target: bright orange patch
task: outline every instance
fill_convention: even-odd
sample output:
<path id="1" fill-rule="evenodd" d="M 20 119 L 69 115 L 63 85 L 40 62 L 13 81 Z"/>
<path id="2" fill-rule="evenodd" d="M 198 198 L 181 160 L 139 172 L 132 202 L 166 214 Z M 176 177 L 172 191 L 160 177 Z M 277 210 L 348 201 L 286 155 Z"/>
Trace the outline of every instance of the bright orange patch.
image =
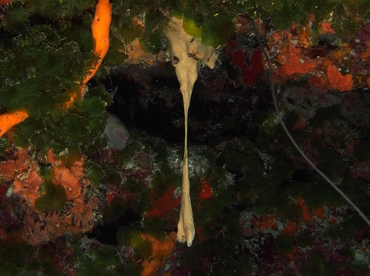
<path id="1" fill-rule="evenodd" d="M 366 59 L 370 57 L 370 48 L 367 48 L 365 52 L 362 54 L 361 53 L 361 57 L 362 59 Z"/>
<path id="2" fill-rule="evenodd" d="M 298 197 L 296 198 L 297 204 L 298 206 L 303 208 L 304 204 L 304 200 L 302 198 Z"/>
<path id="3" fill-rule="evenodd" d="M 169 189 L 162 194 L 153 204 L 152 208 L 150 212 L 150 216 L 163 216 L 167 214 L 170 211 L 180 206 L 181 202 L 181 197 L 174 197 L 174 193 L 175 189 L 174 186 L 170 186 Z"/>
<path id="4" fill-rule="evenodd" d="M 0 5 L 4 5 L 12 2 L 12 0 L 0 0 Z"/>
<path id="5" fill-rule="evenodd" d="M 292 222 L 288 221 L 285 226 L 284 229 L 284 234 L 291 235 L 294 231 L 296 227 L 296 223 L 294 222 Z"/>
<path id="6" fill-rule="evenodd" d="M 306 121 L 301 117 L 299 117 L 294 127 L 292 128 L 295 129 L 304 129 L 308 126 Z"/>
<path id="7" fill-rule="evenodd" d="M 321 22 L 320 24 L 319 22 L 320 28 L 320 34 L 323 33 L 334 33 L 336 32 L 332 29 L 331 24 L 331 22 Z"/>
<path id="8" fill-rule="evenodd" d="M 105 56 L 108 51 L 109 45 L 109 30 L 111 22 L 112 14 L 112 8 L 109 0 L 100 0 L 96 6 L 95 12 L 92 24 L 91 26 L 94 43 L 94 54 L 97 58 L 96 63 L 92 65 L 92 67 L 86 76 L 84 77 L 83 82 L 84 85 L 93 77 L 99 68 Z"/>
<path id="9" fill-rule="evenodd" d="M 176 232 L 172 232 L 167 235 L 163 241 L 155 238 L 151 235 L 141 234 L 142 238 L 148 240 L 152 245 L 152 254 L 150 258 L 143 261 L 143 265 L 144 269 L 141 273 L 142 276 L 159 275 L 161 271 L 164 267 L 167 259 L 171 254 L 175 246 L 176 240 Z"/>
<path id="10" fill-rule="evenodd" d="M 310 45 L 309 33 L 307 29 L 304 29 L 299 32 L 298 44 L 297 42 L 298 45 L 303 47 L 308 48 Z"/>
<path id="11" fill-rule="evenodd" d="M 276 226 L 276 220 L 275 222 L 276 215 L 272 214 L 268 214 L 270 215 L 266 215 L 263 220 L 261 224 L 260 223 L 260 227 L 263 229 L 272 228 L 275 226 Z"/>
<path id="12" fill-rule="evenodd" d="M 293 250 L 289 253 L 287 254 L 288 258 L 293 259 L 294 253 L 297 251 L 298 247 L 299 246 L 294 246 Z"/>
<path id="13" fill-rule="evenodd" d="M 209 199 L 213 197 L 213 193 L 211 188 L 207 180 L 203 176 L 202 181 L 203 185 L 201 189 L 200 194 L 199 196 L 201 200 L 204 200 Z"/>
<path id="14" fill-rule="evenodd" d="M 109 0 L 99 0 L 96 6 L 93 21 L 91 26 L 93 39 L 94 43 L 94 55 L 96 58 L 89 71 L 83 79 L 78 92 L 71 92 L 71 100 L 64 104 L 66 109 L 70 108 L 74 103 L 78 96 L 78 95 L 82 97 L 87 83 L 96 73 L 100 66 L 109 48 L 109 30 L 111 22 L 112 16 L 112 7 Z"/>
<path id="15" fill-rule="evenodd" d="M 312 221 L 312 215 L 310 214 L 308 206 L 307 207 L 304 203 L 304 200 L 302 198 L 298 197 L 296 198 L 297 202 L 297 204 L 301 209 L 302 207 L 302 214 L 303 212 L 302 216 L 304 221 L 308 222 Z"/>
<path id="16" fill-rule="evenodd" d="M 289 45 L 288 52 L 280 54 L 280 55 L 284 55 L 284 57 L 279 57 L 278 55 L 278 60 L 285 60 L 285 63 L 280 67 L 276 70 L 276 73 L 282 77 L 289 76 L 296 74 L 305 74 L 309 73 L 314 69 L 316 68 L 316 64 L 312 61 L 305 58 L 301 52 L 300 48 L 295 48 Z"/>
<path id="17" fill-rule="evenodd" d="M 351 75 L 347 75 L 343 76 L 335 66 L 332 65 L 327 67 L 327 75 L 332 88 L 336 89 L 342 92 L 344 91 L 348 91 L 352 90 L 353 86 L 353 82 L 352 77 Z"/>
<path id="18" fill-rule="evenodd" d="M 370 87 L 370 77 L 367 77 L 366 79 L 366 83 L 369 89 Z"/>
<path id="19" fill-rule="evenodd" d="M 314 215 L 322 219 L 325 219 L 325 215 L 324 214 L 325 210 L 323 206 L 319 206 L 313 213 Z"/>
<path id="20" fill-rule="evenodd" d="M 9 129 L 18 124 L 28 117 L 28 113 L 24 111 L 14 111 L 16 112 L 8 113 L 7 113 L 0 115 L 0 137 L 2 137 Z"/>
<path id="21" fill-rule="evenodd" d="M 303 206 L 302 211 L 303 209 L 303 220 L 307 222 L 311 222 L 312 220 L 312 216 L 310 212 L 309 213 L 309 209 L 308 206 Z"/>

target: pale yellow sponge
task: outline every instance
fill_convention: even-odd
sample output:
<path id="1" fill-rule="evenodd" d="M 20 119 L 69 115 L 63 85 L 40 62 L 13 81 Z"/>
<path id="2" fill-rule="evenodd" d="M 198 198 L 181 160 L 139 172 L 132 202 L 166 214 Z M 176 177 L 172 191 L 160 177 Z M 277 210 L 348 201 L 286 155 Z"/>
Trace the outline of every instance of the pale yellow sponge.
<path id="1" fill-rule="evenodd" d="M 195 230 L 190 195 L 190 186 L 188 172 L 187 130 L 188 128 L 188 111 L 194 84 L 197 79 L 199 67 L 204 64 L 213 69 L 218 56 L 213 47 L 203 45 L 200 38 L 195 38 L 191 36 L 184 31 L 182 21 L 173 17 L 169 19 L 169 26 L 166 33 L 167 41 L 166 56 L 167 60 L 170 60 L 175 69 L 178 80 L 180 84 L 180 90 L 183 96 L 185 123 L 185 131 L 184 154 L 182 188 L 182 197 L 180 215 L 178 226 L 177 240 L 182 243 L 186 242 L 189 247 L 191 246 L 195 235 Z"/>

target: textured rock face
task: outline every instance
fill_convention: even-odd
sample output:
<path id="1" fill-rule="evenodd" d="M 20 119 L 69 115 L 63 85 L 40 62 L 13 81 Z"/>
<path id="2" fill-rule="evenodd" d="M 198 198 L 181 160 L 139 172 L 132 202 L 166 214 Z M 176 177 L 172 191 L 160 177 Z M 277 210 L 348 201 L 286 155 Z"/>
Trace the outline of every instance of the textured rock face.
<path id="1" fill-rule="evenodd" d="M 110 148 L 114 150 L 123 150 L 127 145 L 129 137 L 129 133 L 128 131 L 119 119 L 109 114 L 109 118 L 107 122 L 107 124 L 104 131 L 104 135 L 107 141 L 107 143 Z"/>

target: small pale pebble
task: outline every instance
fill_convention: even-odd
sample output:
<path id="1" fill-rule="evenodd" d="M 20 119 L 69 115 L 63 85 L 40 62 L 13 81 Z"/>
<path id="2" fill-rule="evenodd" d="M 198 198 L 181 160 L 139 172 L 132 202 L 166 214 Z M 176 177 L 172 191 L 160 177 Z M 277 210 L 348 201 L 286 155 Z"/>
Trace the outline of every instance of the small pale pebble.
<path id="1" fill-rule="evenodd" d="M 104 131 L 104 137 L 106 138 L 108 146 L 112 149 L 115 150 L 123 150 L 127 145 L 129 137 L 129 133 L 128 131 L 121 121 L 116 117 L 108 113 L 109 117 Z"/>
<path id="2" fill-rule="evenodd" d="M 14 189 L 14 185 L 11 185 L 8 189 L 6 193 L 6 196 L 9 197 L 11 196 Z"/>

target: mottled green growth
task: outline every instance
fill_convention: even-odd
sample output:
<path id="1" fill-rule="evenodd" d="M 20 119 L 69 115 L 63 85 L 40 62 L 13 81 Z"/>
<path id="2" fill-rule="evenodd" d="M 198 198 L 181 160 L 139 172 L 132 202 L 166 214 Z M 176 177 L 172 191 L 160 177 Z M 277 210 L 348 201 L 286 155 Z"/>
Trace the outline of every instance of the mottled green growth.
<path id="1" fill-rule="evenodd" d="M 29 24 L 28 13 L 28 12 L 24 6 L 19 3 L 15 3 L 8 8 L 6 14 L 3 18 L 3 26 L 4 26 L 6 30 L 11 31 L 20 30 L 18 29 L 23 29 L 25 24 Z"/>
<path id="2" fill-rule="evenodd" d="M 1 275 L 27 275 L 25 276 L 37 275 L 41 268 L 47 274 L 52 276 L 61 275 L 58 271 L 49 258 L 45 258 L 42 252 L 42 248 L 31 247 L 25 243 L 21 242 L 8 242 L 0 241 L 0 259 Z M 37 253 L 38 258 L 33 258 Z M 50 251 L 49 252 L 49 256 L 51 256 Z"/>
<path id="3" fill-rule="evenodd" d="M 2 156 L 7 148 L 8 146 L 8 140 L 4 137 L 0 137 L 0 156 Z"/>
<path id="4" fill-rule="evenodd" d="M 129 227 L 123 226 L 118 230 L 116 234 L 116 238 L 119 243 L 124 246 L 131 246 L 131 235 L 133 235 L 133 230 Z"/>
<path id="5" fill-rule="evenodd" d="M 123 42 L 118 38 L 115 36 L 111 38 L 110 48 L 103 61 L 103 65 L 105 66 L 112 67 L 121 65 L 127 58 L 128 56 L 123 52 L 125 51 Z M 109 73 L 109 69 L 107 68 L 100 68 L 105 70 L 100 70 L 97 72 L 100 72 L 103 76 Z"/>
<path id="6" fill-rule="evenodd" d="M 117 239 L 120 243 L 121 245 L 126 246 L 130 246 L 134 248 L 134 252 L 139 255 L 145 258 L 145 259 L 149 259 L 152 254 L 152 246 L 150 242 L 142 237 L 142 234 L 138 231 L 132 230 L 132 228 L 126 227 L 121 227 L 117 232 Z"/>
<path id="7" fill-rule="evenodd" d="M 271 113 L 273 114 L 269 114 L 264 120 L 262 124 L 262 129 L 269 135 L 273 136 L 276 132 L 278 128 L 277 117 L 275 113 Z"/>
<path id="8" fill-rule="evenodd" d="M 162 218 L 157 218 L 148 216 L 144 221 L 143 219 L 143 229 L 145 233 L 149 233 L 157 237 L 158 238 L 164 239 L 166 235 L 166 232 L 164 231 L 166 227 L 165 222 Z"/>
<path id="9" fill-rule="evenodd" d="M 232 36 L 234 32 L 234 25 L 231 18 L 223 14 L 215 13 L 212 17 L 207 20 L 202 27 L 202 43 L 206 46 L 211 46 L 215 48 L 226 43 Z"/>
<path id="10" fill-rule="evenodd" d="M 350 16 L 334 16 L 333 20 L 333 24 L 332 26 L 338 34 L 342 37 L 353 37 L 361 23 L 354 17 Z M 335 15 L 344 15 L 346 12 L 347 6 L 343 5 L 338 5 L 333 9 Z"/>
<path id="11" fill-rule="evenodd" d="M 240 267 L 240 271 L 239 275 L 244 275 L 245 272 L 247 276 L 248 275 L 252 275 L 253 273 L 253 264 L 251 261 L 250 257 L 247 256 L 247 254 L 241 254 L 243 255 L 239 256 L 238 261 L 237 259 L 238 263 L 243 267 Z"/>
<path id="12" fill-rule="evenodd" d="M 238 127 L 237 126 L 233 117 L 229 115 L 227 115 L 222 118 L 222 124 L 224 129 L 227 130 L 234 130 Z"/>
<path id="13" fill-rule="evenodd" d="M 81 103 L 82 109 L 87 116 L 91 118 L 97 117 L 102 115 L 105 110 L 105 105 L 103 101 L 98 97 L 90 97 L 92 98 L 87 98 Z"/>
<path id="14" fill-rule="evenodd" d="M 180 173 L 172 171 L 171 167 L 168 164 L 164 163 L 163 164 L 159 173 L 159 171 L 154 174 L 152 180 L 151 184 L 154 190 L 159 191 L 163 191 L 165 190 L 172 185 L 175 186 L 180 186 L 182 177 Z"/>
<path id="15" fill-rule="evenodd" d="M 61 105 L 69 99 L 64 90 L 72 90 L 78 88 L 74 81 L 83 75 L 84 67 L 79 46 L 75 41 L 67 41 L 62 44 L 63 38 L 60 33 L 56 32 L 50 25 L 37 25 L 29 28 L 26 33 L 19 33 L 11 39 L 12 48 L 3 52 L 7 57 L 1 66 L 0 77 L 0 82 L 7 80 L 7 82 L 14 85 L 7 85 L 3 87 L 1 104 L 9 110 L 26 109 L 31 118 L 45 118 L 49 112 L 55 112 L 58 105 Z M 6 49 L 4 43 L 9 43 L 0 39 L 0 48 Z"/>
<path id="16" fill-rule="evenodd" d="M 85 20 L 90 22 L 84 22 L 84 24 L 83 25 L 65 26 L 68 30 L 67 34 L 69 39 L 73 41 L 77 42 L 80 48 L 81 52 L 86 53 L 91 53 L 93 50 L 93 41 L 90 24 L 91 24 L 92 18 L 90 15 L 87 19 Z"/>
<path id="17" fill-rule="evenodd" d="M 80 149 L 77 147 L 69 147 L 71 148 L 66 148 L 63 152 L 59 154 L 58 159 L 59 161 L 60 159 L 61 163 L 67 167 L 71 167 L 74 163 L 81 160 L 82 155 Z"/>
<path id="18" fill-rule="evenodd" d="M 360 263 L 354 262 L 356 263 L 351 263 L 347 264 L 347 267 L 350 273 L 350 275 L 357 276 L 368 275 L 370 271 L 370 270 L 367 263 Z"/>
<path id="19" fill-rule="evenodd" d="M 119 26 L 121 31 L 119 32 L 122 36 L 123 38 L 123 42 L 126 44 L 128 44 L 132 42 L 137 38 L 141 37 L 142 35 L 142 29 L 141 25 L 137 24 L 133 24 L 132 20 L 128 22 L 122 22 Z"/>
<path id="20" fill-rule="evenodd" d="M 98 97 L 103 101 L 105 106 L 110 106 L 113 100 L 113 96 L 105 90 L 104 86 L 100 85 L 88 91 L 86 99 L 89 98 Z"/>
<path id="21" fill-rule="evenodd" d="M 242 170 L 246 168 L 247 164 L 247 159 L 244 153 L 240 152 L 236 150 L 231 150 L 226 147 L 222 153 L 221 154 L 219 158 L 221 160 L 226 164 L 226 166 L 232 169 L 241 171 Z"/>
<path id="22" fill-rule="evenodd" d="M 29 3 L 29 10 L 36 13 L 45 14 L 51 17 L 62 17 L 66 16 L 69 17 L 77 15 L 80 15 L 83 10 L 88 9 L 93 6 L 96 2 L 95 0 L 90 0 L 68 1 L 64 0 L 56 1 L 52 1 L 34 0 Z"/>
<path id="23" fill-rule="evenodd" d="M 356 160 L 360 162 L 364 162 L 370 160 L 370 144 L 360 144 L 356 146 L 355 147 L 353 150 L 353 155 Z"/>
<path id="24" fill-rule="evenodd" d="M 355 236 L 358 231 L 359 228 L 364 226 L 365 225 L 363 219 L 356 214 L 355 216 L 352 212 L 347 212 L 342 219 L 342 224 L 341 222 L 342 227 L 335 226 L 327 228 L 324 233 L 323 236 L 327 238 L 340 240 L 343 241 L 350 239 L 350 238 Z"/>
<path id="25" fill-rule="evenodd" d="M 301 275 L 304 276 L 310 276 L 325 275 L 332 276 L 336 275 L 336 268 L 331 263 L 327 262 L 325 256 L 318 252 L 314 251 L 313 251 L 303 263 L 301 267 Z"/>
<path id="26" fill-rule="evenodd" d="M 96 187 L 99 185 L 104 176 L 104 172 L 100 166 L 94 162 L 92 161 L 87 160 L 85 163 L 85 168 L 87 171 L 87 177 L 90 182 Z"/>
<path id="27" fill-rule="evenodd" d="M 39 173 L 40 177 L 49 182 L 50 182 L 54 179 L 55 175 L 55 172 L 53 168 L 49 166 L 41 166 L 40 169 Z"/>
<path id="28" fill-rule="evenodd" d="M 51 182 L 47 181 L 42 184 L 42 186 L 41 197 L 36 201 L 35 206 L 38 210 L 42 211 L 46 211 L 59 210 L 63 209 L 66 202 L 66 193 L 64 188 L 60 185 L 56 185 Z"/>
<path id="29" fill-rule="evenodd" d="M 111 222 L 116 219 L 120 218 L 125 214 L 127 209 L 130 208 L 132 208 L 132 206 L 128 206 L 123 200 L 116 198 L 115 197 L 111 203 L 106 205 L 105 208 L 103 218 L 104 223 L 107 223 Z"/>
<path id="30" fill-rule="evenodd" d="M 260 216 L 271 213 L 274 209 L 277 203 L 277 190 L 274 184 L 272 183 L 266 183 L 263 187 L 262 194 L 260 198 L 259 196 L 257 202 L 256 200 L 255 209 L 255 213 Z"/>
<path id="31" fill-rule="evenodd" d="M 295 195 L 304 198 L 305 202 L 311 209 L 315 209 L 322 205 L 331 206 L 336 206 L 340 205 L 344 203 L 343 199 L 335 193 L 333 193 L 333 189 L 329 186 L 320 178 L 316 174 L 315 179 L 307 183 L 291 183 L 294 185 L 290 185 L 292 191 Z"/>
<path id="32" fill-rule="evenodd" d="M 24 148 L 28 148 L 29 144 L 29 139 L 34 132 L 34 127 L 33 129 L 32 123 L 36 123 L 36 121 L 31 118 L 28 119 L 28 124 L 21 124 L 16 127 L 14 134 L 14 142 L 16 146 L 19 146 Z"/>
<path id="33" fill-rule="evenodd" d="M 104 172 L 104 176 L 103 181 L 105 184 L 112 185 L 118 185 L 122 183 L 121 175 L 120 174 L 118 170 L 117 170 L 113 167 L 105 165 L 101 165 L 101 169 L 102 168 Z"/>
<path id="34" fill-rule="evenodd" d="M 281 236 L 277 237 L 275 246 L 276 252 L 280 255 L 285 256 L 294 250 L 294 237 L 283 235 L 279 235 Z"/>
<path id="35" fill-rule="evenodd" d="M 309 121 L 310 125 L 314 126 L 315 127 L 323 127 L 327 122 L 331 122 L 331 123 L 338 120 L 337 115 L 337 111 L 336 107 L 328 107 L 324 108 L 321 108 L 317 110 L 315 116 Z"/>
<path id="36" fill-rule="evenodd" d="M 168 23 L 168 19 L 161 13 L 157 11 L 151 11 L 153 12 L 148 12 L 145 17 L 145 40 L 144 40 L 146 48 L 149 52 L 153 53 L 157 53 L 161 50 L 162 46 L 162 39 L 164 32 L 164 31 L 167 27 Z"/>
<path id="37" fill-rule="evenodd" d="M 167 150 L 167 146 L 163 142 L 155 145 L 155 147 L 153 144 L 153 149 L 156 153 L 155 160 L 159 163 L 163 163 L 163 161 L 167 160 L 167 154 L 168 154 Z"/>
<path id="38" fill-rule="evenodd" d="M 79 262 L 78 263 L 77 271 L 77 275 L 140 275 L 138 274 L 128 274 L 127 267 L 121 261 L 114 247 L 98 243 L 88 247 L 83 253 L 77 252 L 80 256 L 78 258 Z"/>
<path id="39" fill-rule="evenodd" d="M 355 252 L 353 251 L 354 250 L 346 247 L 343 247 L 343 248 L 339 250 L 340 255 L 350 258 L 352 258 L 352 260 L 355 254 Z"/>
<path id="40" fill-rule="evenodd" d="M 88 135 L 88 131 L 86 127 L 89 123 L 89 121 L 83 117 L 77 114 L 68 114 L 62 119 L 64 119 L 62 128 L 65 133 L 63 134 L 67 137 L 72 140 L 79 141 L 77 140 L 81 140 L 84 138 Z"/>
<path id="41" fill-rule="evenodd" d="M 302 248 L 312 247 L 314 244 L 315 240 L 313 236 L 309 233 L 303 232 L 297 236 L 297 245 Z"/>
<path id="42" fill-rule="evenodd" d="M 276 203 L 276 213 L 280 219 L 284 219 L 293 220 L 297 218 L 302 216 L 302 209 L 298 208 L 297 209 L 297 205 L 291 202 L 287 202 L 290 200 L 289 199 L 285 194 L 286 197 L 284 199 L 284 195 L 279 195 L 277 200 Z M 282 199 L 284 200 L 279 200 Z"/>

